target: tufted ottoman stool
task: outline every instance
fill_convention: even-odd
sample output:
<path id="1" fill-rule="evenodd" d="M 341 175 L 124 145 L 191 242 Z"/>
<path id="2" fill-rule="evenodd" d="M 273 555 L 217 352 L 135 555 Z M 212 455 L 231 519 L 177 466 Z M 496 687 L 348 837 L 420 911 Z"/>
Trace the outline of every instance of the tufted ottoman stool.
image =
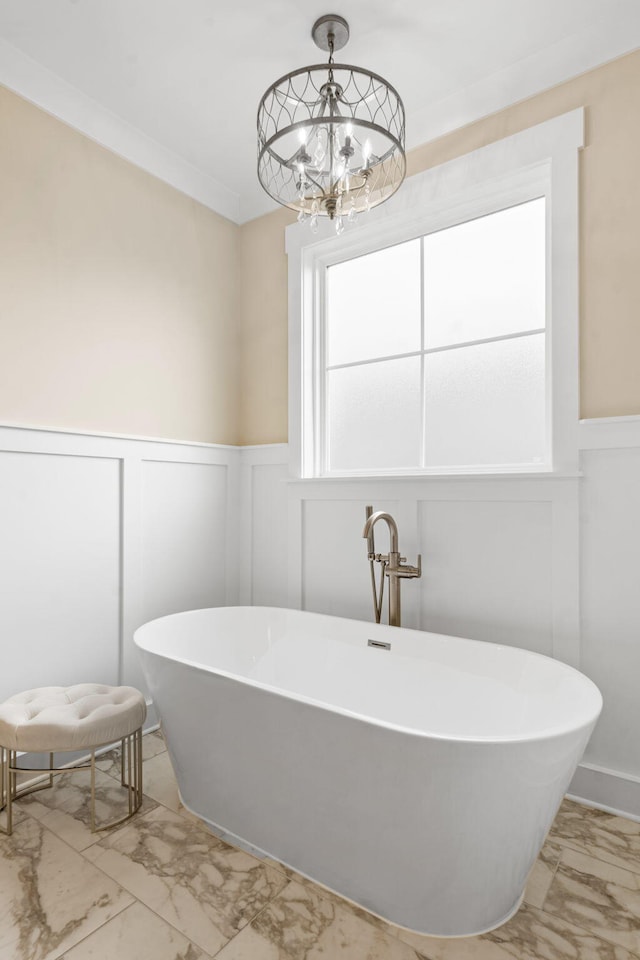
<path id="1" fill-rule="evenodd" d="M 42 687 L 15 695 L 0 705 L 0 809 L 7 808 L 6 834 L 12 834 L 12 802 L 22 796 L 53 786 L 53 774 L 82 769 L 91 769 L 91 831 L 104 830 L 126 820 L 139 810 L 142 802 L 142 726 L 146 717 L 146 703 L 141 693 L 132 687 L 81 684 L 68 687 Z M 121 784 L 128 789 L 128 814 L 97 828 L 95 813 L 95 750 L 115 742 L 121 741 Z M 23 769 L 17 766 L 17 752 L 49 753 L 49 768 L 29 768 L 48 775 L 48 783 L 17 790 L 17 773 Z M 58 768 L 53 766 L 54 753 L 88 750 L 91 761 Z"/>

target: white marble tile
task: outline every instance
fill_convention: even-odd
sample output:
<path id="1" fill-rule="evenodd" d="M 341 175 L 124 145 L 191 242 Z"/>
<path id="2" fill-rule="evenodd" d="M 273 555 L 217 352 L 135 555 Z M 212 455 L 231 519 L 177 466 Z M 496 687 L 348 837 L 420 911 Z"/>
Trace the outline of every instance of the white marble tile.
<path id="1" fill-rule="evenodd" d="M 12 814 L 13 828 L 15 829 L 16 825 L 27 817 L 27 813 L 23 808 L 21 801 L 16 801 L 12 807 Z M 0 838 L 7 827 L 7 816 L 6 807 L 2 810 L 0 810 Z"/>
<path id="2" fill-rule="evenodd" d="M 168 753 L 164 752 L 143 762 L 143 790 L 144 794 L 174 811 L 179 812 L 184 809 L 181 803 L 175 776 Z"/>
<path id="3" fill-rule="evenodd" d="M 405 931 L 404 938 L 424 960 L 637 960 L 637 956 L 622 948 L 595 936 L 587 930 L 529 906 L 523 906 L 509 922 L 496 930 L 478 937 L 441 939 L 425 937 Z"/>
<path id="4" fill-rule="evenodd" d="M 133 902 L 133 898 L 116 883 L 74 851 L 36 820 L 26 816 L 10 838 L 0 838 L 0 956 L 5 960 L 57 960 L 70 948 Z"/>
<path id="5" fill-rule="evenodd" d="M 563 848 L 547 840 L 528 877 L 524 895 L 524 902 L 535 907 L 542 908 L 557 868 Z"/>
<path id="6" fill-rule="evenodd" d="M 205 951 L 213 955 L 260 911 L 288 883 L 282 874 L 245 853 L 226 845 L 195 821 L 159 806 L 149 814 L 136 818 L 120 830 L 87 849 L 84 854 L 101 869 Z"/>
<path id="7" fill-rule="evenodd" d="M 262 862 L 271 864 L 274 868 L 279 870 L 290 880 L 309 887 L 319 896 L 345 908 L 368 922 L 378 926 L 395 937 L 418 946 L 423 942 L 432 942 L 433 938 L 424 938 L 419 934 L 415 934 L 371 913 L 363 908 L 305 877 L 273 858 L 265 857 Z M 562 853 L 562 847 L 548 841 L 544 846 L 529 875 L 524 897 L 524 902 L 536 907 L 541 908 L 549 889 Z"/>
<path id="8" fill-rule="evenodd" d="M 354 914 L 369 922 L 393 933 L 397 928 L 390 922 L 373 914 L 358 904 L 349 900 L 338 893 L 311 879 L 304 876 L 276 859 L 269 857 L 262 857 L 262 862 L 270 865 L 281 872 L 290 881 L 294 881 L 300 885 L 309 887 L 313 894 L 340 906 L 346 907 Z"/>
<path id="9" fill-rule="evenodd" d="M 107 834 L 91 835 L 88 829 L 88 772 L 63 775 L 53 789 L 16 803 L 13 838 L 0 838 L 0 960 L 185 960 L 352 960 L 640 960 L 640 825 L 566 801 L 528 880 L 524 906 L 510 922 L 488 934 L 466 939 L 442 939 L 420 936 L 384 921 L 267 857 L 261 860 L 220 840 L 182 807 L 165 744 L 158 735 L 147 749 L 144 767 L 147 812 Z M 118 802 L 126 806 L 126 793 L 120 789 L 118 755 L 107 757 L 98 776 L 98 816 L 111 817 Z"/>
<path id="10" fill-rule="evenodd" d="M 121 776 L 121 750 L 119 746 L 100 756 L 96 762 L 96 766 L 103 772 L 108 774 L 119 781 Z M 166 751 L 166 745 L 160 731 L 155 731 L 142 736 L 142 751 L 143 761 L 151 758 Z"/>
<path id="11" fill-rule="evenodd" d="M 640 873 L 640 823 L 633 821 L 565 799 L 560 808 L 550 832 L 550 839 L 556 843 L 569 847 L 636 873 Z"/>
<path id="12" fill-rule="evenodd" d="M 36 818 L 76 850 L 83 850 L 100 839 L 104 834 L 91 832 L 90 808 L 90 771 L 84 770 L 62 774 L 56 777 L 52 789 L 39 792 L 18 802 L 28 814 Z M 100 771 L 96 771 L 96 817 L 98 826 L 128 814 L 128 791 L 111 777 Z M 155 802 L 145 797 L 139 816 L 157 806 Z"/>
<path id="13" fill-rule="evenodd" d="M 411 947 L 349 909 L 347 905 L 321 896 L 309 885 L 292 881 L 255 919 L 250 926 L 241 931 L 219 954 L 216 960 L 335 960 L 419 960 L 419 954 Z"/>
<path id="14" fill-rule="evenodd" d="M 560 917 L 568 922 L 584 927 L 596 936 L 640 955 L 640 875 L 565 847 L 544 905 L 545 912 Z"/>
<path id="15" fill-rule="evenodd" d="M 65 954 L 63 960 L 128 960 L 210 960 L 207 955 L 176 930 L 142 904 L 136 903 L 123 911 Z"/>

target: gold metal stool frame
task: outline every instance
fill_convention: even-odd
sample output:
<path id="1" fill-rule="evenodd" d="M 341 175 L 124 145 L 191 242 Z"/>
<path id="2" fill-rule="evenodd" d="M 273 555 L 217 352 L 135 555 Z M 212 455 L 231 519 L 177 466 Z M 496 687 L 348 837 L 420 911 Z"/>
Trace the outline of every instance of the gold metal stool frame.
<path id="1" fill-rule="evenodd" d="M 7 809 L 7 820 L 6 829 L 0 827 L 0 832 L 11 836 L 13 828 L 12 806 L 15 801 L 33 793 L 53 787 L 53 775 L 87 769 L 91 770 L 91 832 L 95 833 L 109 829 L 128 820 L 140 809 L 143 800 L 142 785 L 142 726 L 121 740 L 121 785 L 127 788 L 128 798 L 128 814 L 100 826 L 96 825 L 95 803 L 96 795 L 95 772 L 96 750 L 110 745 L 109 743 L 97 744 L 91 748 L 89 762 L 60 767 L 53 767 L 54 753 L 43 749 L 39 752 L 49 752 L 50 761 L 48 768 L 22 768 L 17 765 L 17 751 L 8 749 L 0 745 L 0 811 Z M 21 790 L 17 790 L 17 773 L 48 773 L 48 782 L 29 787 Z M 125 767 L 127 774 L 125 779 Z"/>

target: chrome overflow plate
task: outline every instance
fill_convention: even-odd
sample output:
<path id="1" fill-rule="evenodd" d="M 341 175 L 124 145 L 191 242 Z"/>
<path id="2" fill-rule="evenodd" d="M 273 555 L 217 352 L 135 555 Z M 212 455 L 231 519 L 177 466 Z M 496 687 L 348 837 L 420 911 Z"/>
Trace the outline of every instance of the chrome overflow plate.
<path id="1" fill-rule="evenodd" d="M 381 649 L 390 650 L 391 648 L 391 643 L 387 642 L 370 639 L 368 639 L 368 646 Z"/>

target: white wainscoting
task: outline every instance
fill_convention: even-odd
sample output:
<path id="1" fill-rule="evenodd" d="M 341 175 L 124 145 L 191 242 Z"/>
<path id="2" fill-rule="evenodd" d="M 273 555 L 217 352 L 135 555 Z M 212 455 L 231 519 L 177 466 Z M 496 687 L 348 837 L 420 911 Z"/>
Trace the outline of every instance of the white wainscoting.
<path id="1" fill-rule="evenodd" d="M 584 476 L 581 499 L 581 668 L 598 683 L 604 698 L 603 713 L 587 750 L 580 774 L 573 786 L 574 791 L 599 805 L 629 813 L 640 819 L 640 417 L 636 423 L 613 421 L 610 432 L 604 422 L 588 432 L 589 447 L 582 454 Z M 595 436 L 600 437 L 600 447 L 594 445 Z M 633 433 L 637 440 L 633 447 L 630 442 Z"/>
<path id="2" fill-rule="evenodd" d="M 137 626 L 153 617 L 199 606 L 219 605 L 237 602 L 238 560 L 236 528 L 239 509 L 239 448 L 0 426 L 0 631 L 3 655 L 0 676 L 0 700 L 20 690 L 38 685 L 64 685 L 79 682 L 127 683 L 146 689 L 131 638 Z"/>
<path id="3" fill-rule="evenodd" d="M 408 626 L 521 646 L 579 664 L 579 513 L 578 478 L 535 478 L 375 479 L 287 480 L 287 446 L 243 449 L 244 498 L 247 528 L 243 536 L 244 552 L 250 556 L 242 567 L 241 595 L 244 603 L 280 605 L 370 620 L 372 608 L 369 568 L 362 534 L 366 504 L 392 512 L 399 525 L 401 550 L 412 564 L 420 551 L 423 557 L 423 579 L 403 583 L 403 623 Z M 389 545 L 384 525 L 376 527 L 376 548 L 385 553 Z"/>
<path id="4" fill-rule="evenodd" d="M 239 568 L 239 602 L 245 605 L 289 606 L 287 584 L 287 560 L 289 545 L 287 479 L 288 473 L 287 444 L 248 446 L 241 448 L 240 461 L 241 476 L 239 537 L 241 558 Z"/>
<path id="5" fill-rule="evenodd" d="M 366 503 L 391 510 L 398 521 L 401 547 L 410 562 L 423 552 L 423 579 L 403 583 L 403 618 L 406 625 L 527 647 L 578 665 L 601 687 L 605 700 L 604 712 L 571 789 L 575 796 L 640 819 L 640 417 L 581 423 L 582 477 L 288 481 L 287 445 L 240 448 L 0 427 L 0 632 L 3 656 L 0 699 L 28 686 L 93 681 L 144 686 L 131 636 L 137 625 L 153 617 L 199 606 L 239 603 L 288 606 L 371 619 L 369 571 L 362 531 Z M 377 528 L 378 549 L 386 551 L 385 532 Z"/>
<path id="6" fill-rule="evenodd" d="M 245 511 L 249 528 L 242 539 L 252 562 L 243 565 L 241 593 L 244 602 L 282 605 L 364 619 L 371 619 L 371 590 L 365 543 L 361 536 L 367 503 L 392 512 L 399 524 L 401 549 L 412 564 L 420 551 L 423 557 L 423 579 L 403 583 L 403 623 L 408 626 L 520 646 L 578 665 L 580 628 L 579 593 L 579 479 L 506 478 L 402 479 L 287 481 L 287 445 L 247 449 L 242 454 Z M 378 550 L 389 549 L 383 524 L 376 531 Z"/>
<path id="7" fill-rule="evenodd" d="M 411 564 L 419 551 L 423 556 L 423 579 L 403 582 L 403 622 L 408 626 L 521 646 L 565 660 L 591 676 L 603 692 L 606 707 L 571 788 L 574 797 L 640 819 L 640 416 L 580 423 L 581 477 L 560 479 L 470 478 L 433 479 L 288 481 L 288 446 L 245 448 L 242 453 L 244 528 L 240 594 L 243 602 L 282 605 L 365 619 L 372 618 L 366 546 L 361 538 L 366 503 L 392 512 L 398 521 L 401 548 Z M 378 550 L 388 549 L 382 524 L 376 530 Z"/>

